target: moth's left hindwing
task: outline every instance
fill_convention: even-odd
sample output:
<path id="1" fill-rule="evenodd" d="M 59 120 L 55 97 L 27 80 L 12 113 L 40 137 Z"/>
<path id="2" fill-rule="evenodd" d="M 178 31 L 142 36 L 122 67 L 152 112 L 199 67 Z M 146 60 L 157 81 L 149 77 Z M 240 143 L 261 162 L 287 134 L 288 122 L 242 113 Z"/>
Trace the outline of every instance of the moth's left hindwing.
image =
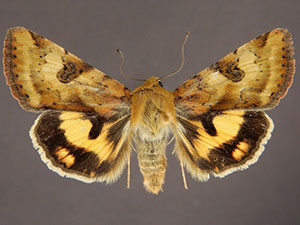
<path id="1" fill-rule="evenodd" d="M 210 173 L 218 177 L 222 177 L 235 171 L 247 168 L 251 164 L 255 163 L 264 149 L 264 145 L 269 138 L 273 127 L 273 121 L 263 112 L 256 112 L 237 110 L 229 111 L 213 111 L 206 114 L 188 118 L 177 115 L 178 123 L 176 147 L 176 152 L 178 157 L 184 164 L 192 176 L 200 180 L 207 180 Z"/>
<path id="2" fill-rule="evenodd" d="M 102 181 L 109 183 L 114 182 L 121 174 L 127 161 L 126 158 L 130 157 L 129 138 L 127 135 L 129 126 L 129 115 L 119 118 L 106 118 L 94 113 L 62 112 L 56 111 L 46 111 L 37 119 L 30 132 L 34 145 L 38 150 L 42 159 L 50 169 L 64 176 L 70 177 L 87 182 Z"/>

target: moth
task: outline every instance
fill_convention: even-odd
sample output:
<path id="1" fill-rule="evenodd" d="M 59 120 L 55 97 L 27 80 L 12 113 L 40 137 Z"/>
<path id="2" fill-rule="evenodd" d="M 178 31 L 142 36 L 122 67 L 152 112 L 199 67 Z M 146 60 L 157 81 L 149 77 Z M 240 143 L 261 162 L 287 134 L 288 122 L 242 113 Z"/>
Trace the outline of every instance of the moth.
<path id="1" fill-rule="evenodd" d="M 125 167 L 129 166 L 132 149 L 136 151 L 140 170 L 144 178 L 144 188 L 155 195 L 162 191 L 167 163 L 166 158 L 166 148 L 171 132 L 175 138 L 174 152 L 180 163 L 183 173 L 185 168 L 196 180 L 205 181 L 211 176 L 223 177 L 235 171 L 244 169 L 256 162 L 271 134 L 273 123 L 271 118 L 263 111 L 275 107 L 291 85 L 294 72 L 294 64 L 291 34 L 285 29 L 278 28 L 262 35 L 240 47 L 182 84 L 173 92 L 164 89 L 161 83 L 162 77 L 151 77 L 132 92 L 116 80 L 86 63 L 68 51 L 36 33 L 20 26 L 8 30 L 4 44 L 4 72 L 12 94 L 18 101 L 23 109 L 41 113 L 30 130 L 30 134 L 33 144 L 48 167 L 62 176 L 70 177 L 86 182 L 100 182 L 113 183 L 119 178 Z M 132 146 L 135 142 L 136 149 Z"/>

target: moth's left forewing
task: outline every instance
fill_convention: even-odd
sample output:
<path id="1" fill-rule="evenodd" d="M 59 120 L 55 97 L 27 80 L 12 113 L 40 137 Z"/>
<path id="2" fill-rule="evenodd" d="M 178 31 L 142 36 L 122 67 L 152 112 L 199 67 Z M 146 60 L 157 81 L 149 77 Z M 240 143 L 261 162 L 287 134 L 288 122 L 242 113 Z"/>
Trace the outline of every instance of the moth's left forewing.
<path id="1" fill-rule="evenodd" d="M 222 177 L 235 171 L 244 169 L 256 162 L 258 158 L 264 149 L 264 145 L 269 138 L 273 128 L 273 121 L 263 112 L 255 112 L 236 110 L 230 110 L 232 111 L 213 112 L 209 115 L 188 118 L 177 115 L 178 125 L 176 135 L 176 153 L 178 157 L 183 163 L 194 178 L 201 180 L 208 180 L 210 173 L 218 177 Z"/>
<path id="2" fill-rule="evenodd" d="M 74 111 L 80 112 L 95 111 L 103 115 L 110 116 L 117 113 L 116 111 L 126 111 L 129 106 L 129 95 L 130 91 L 120 83 L 99 70 L 93 67 L 62 47 L 36 33 L 22 27 L 16 27 L 8 30 L 4 44 L 3 56 L 4 70 L 7 81 L 13 95 L 24 109 L 31 111 L 57 110 Z"/>

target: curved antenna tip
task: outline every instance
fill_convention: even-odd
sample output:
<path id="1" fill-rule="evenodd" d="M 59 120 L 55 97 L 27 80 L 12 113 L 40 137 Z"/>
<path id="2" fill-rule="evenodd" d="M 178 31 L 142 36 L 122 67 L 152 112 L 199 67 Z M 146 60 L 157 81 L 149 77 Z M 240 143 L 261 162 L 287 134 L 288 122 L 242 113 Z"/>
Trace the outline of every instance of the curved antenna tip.
<path id="1" fill-rule="evenodd" d="M 133 80 L 141 81 L 145 81 L 144 79 L 134 78 L 129 76 L 125 74 L 123 70 L 124 56 L 123 52 L 119 49 L 116 49 L 117 53 L 119 54 L 121 58 L 120 69 L 120 73 L 123 77 Z"/>
<path id="2" fill-rule="evenodd" d="M 168 78 L 176 74 L 183 68 L 185 60 L 184 52 L 184 48 L 190 33 L 188 30 L 186 33 L 186 35 L 182 44 L 181 49 L 181 54 L 182 60 L 180 65 L 177 70 L 169 74 L 159 77 L 160 80 Z"/>

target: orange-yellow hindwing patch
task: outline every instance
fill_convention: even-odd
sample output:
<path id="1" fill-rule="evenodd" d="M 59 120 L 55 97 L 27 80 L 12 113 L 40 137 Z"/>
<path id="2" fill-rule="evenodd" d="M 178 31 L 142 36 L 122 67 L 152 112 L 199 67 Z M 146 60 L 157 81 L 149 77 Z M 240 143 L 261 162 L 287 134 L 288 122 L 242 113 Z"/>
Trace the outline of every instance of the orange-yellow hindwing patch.
<path id="1" fill-rule="evenodd" d="M 237 170 L 245 169 L 250 165 L 256 162 L 263 150 L 266 142 L 270 137 L 273 126 L 272 120 L 263 112 L 254 112 L 238 110 L 233 110 L 229 111 L 213 111 L 208 114 L 195 117 L 191 116 L 190 118 L 182 117 L 178 115 L 178 122 L 176 140 L 176 153 L 179 158 L 194 177 L 201 180 L 208 180 L 210 173 L 218 177 L 222 177 Z"/>
<path id="2" fill-rule="evenodd" d="M 108 183 L 115 181 L 121 174 L 127 161 L 126 160 L 130 155 L 130 147 L 129 149 L 130 138 L 128 134 L 129 126 L 129 115 L 119 118 L 105 118 L 98 114 L 94 113 L 64 112 L 57 112 L 49 111 L 44 113 L 37 119 L 30 132 L 34 145 L 38 150 L 43 160 L 51 170 L 55 171 L 64 176 L 70 177 L 87 182 L 100 181 L 105 181 Z"/>

